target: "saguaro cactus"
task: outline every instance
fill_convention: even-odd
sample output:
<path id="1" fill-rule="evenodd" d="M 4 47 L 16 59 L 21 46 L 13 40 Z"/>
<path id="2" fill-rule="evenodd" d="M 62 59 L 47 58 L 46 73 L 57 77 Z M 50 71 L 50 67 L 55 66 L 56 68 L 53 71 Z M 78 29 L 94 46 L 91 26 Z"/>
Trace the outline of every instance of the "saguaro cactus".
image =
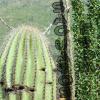
<path id="1" fill-rule="evenodd" d="M 1 97 L 0 100 L 5 100 L 5 98 L 8 100 L 56 100 L 56 74 L 55 70 L 56 68 L 53 60 L 50 54 L 48 47 L 40 34 L 34 28 L 26 26 L 27 27 L 23 26 L 22 27 L 17 29 L 19 30 L 13 35 L 12 35 L 7 44 L 0 57 L 0 90 L 3 94 L 7 94 L 4 96 L 0 96 Z"/>

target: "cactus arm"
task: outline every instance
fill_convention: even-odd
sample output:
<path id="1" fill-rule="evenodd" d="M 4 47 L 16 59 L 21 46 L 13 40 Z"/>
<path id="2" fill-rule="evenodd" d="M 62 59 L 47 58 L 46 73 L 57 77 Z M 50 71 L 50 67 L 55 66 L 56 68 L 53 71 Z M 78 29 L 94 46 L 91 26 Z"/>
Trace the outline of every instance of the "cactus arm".
<path id="1" fill-rule="evenodd" d="M 14 39 L 9 52 L 7 61 L 6 72 L 6 80 L 7 84 L 6 82 L 7 87 L 11 87 L 11 75 L 12 69 L 14 58 L 16 48 L 17 44 L 17 42 L 19 34 L 17 34 Z"/>

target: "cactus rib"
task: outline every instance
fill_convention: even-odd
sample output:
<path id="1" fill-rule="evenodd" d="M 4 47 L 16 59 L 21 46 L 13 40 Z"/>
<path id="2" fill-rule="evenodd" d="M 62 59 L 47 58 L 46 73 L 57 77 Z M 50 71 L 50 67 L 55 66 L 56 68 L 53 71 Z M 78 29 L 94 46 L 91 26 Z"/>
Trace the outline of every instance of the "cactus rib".
<path id="1" fill-rule="evenodd" d="M 21 84 L 20 81 L 21 83 L 22 74 L 21 69 L 22 71 L 22 67 L 24 60 L 23 62 L 23 58 L 24 50 L 23 52 L 24 44 L 25 33 L 23 33 L 21 37 L 20 44 L 19 43 L 19 48 L 17 56 L 16 68 L 14 69 L 16 69 L 15 74 L 15 84 Z"/>
<path id="2" fill-rule="evenodd" d="M 15 34 L 13 34 L 10 38 L 5 48 L 4 47 L 2 54 L 1 52 L 0 63 L 0 79 L 1 81 L 2 76 L 3 72 L 2 74 L 4 64 L 6 63 L 7 58 L 9 51 L 10 45 L 11 47 L 12 41 L 13 39 Z"/>
<path id="3" fill-rule="evenodd" d="M 43 56 L 42 53 L 43 53 L 42 48 L 42 44 L 40 40 L 39 35 L 36 36 L 37 40 L 37 49 L 38 49 L 37 53 L 38 51 L 37 56 L 37 66 L 36 79 L 35 86 L 36 90 L 34 94 L 34 100 L 41 100 L 39 99 L 43 100 L 44 91 L 45 81 L 45 71 L 41 70 L 46 68 L 45 67 Z"/>
<path id="4" fill-rule="evenodd" d="M 45 52 L 45 59 L 46 59 L 46 73 L 47 73 L 47 75 L 46 75 L 47 77 L 46 77 L 46 82 L 47 82 L 46 86 L 47 85 L 46 87 L 47 87 L 47 89 L 45 88 L 46 91 L 45 92 L 46 95 L 45 95 L 45 100 L 47 100 L 49 96 L 50 100 L 56 100 L 56 72 L 54 70 L 56 69 L 56 66 L 54 65 L 54 62 L 51 56 L 50 56 L 51 54 L 50 54 L 50 51 L 46 43 L 47 42 L 47 39 L 45 37 L 43 38 L 41 37 L 43 42 L 42 42 L 44 46 L 43 48 L 44 48 L 44 52 Z M 52 90 L 48 92 L 48 90 Z M 48 66 L 48 65 L 50 65 Z M 48 84 L 48 83 L 50 83 Z M 49 73 L 49 74 L 48 74 Z M 49 85 L 49 86 L 48 85 Z M 48 93 L 47 93 L 48 92 Z"/>
<path id="5" fill-rule="evenodd" d="M 18 34 L 19 36 L 18 32 L 16 36 L 14 39 L 9 52 L 7 61 L 6 72 L 6 80 L 7 84 L 6 82 L 7 87 L 11 87 L 11 72 L 14 59 L 12 58 L 14 57 L 17 44 L 18 40 L 17 42 L 18 38 Z"/>

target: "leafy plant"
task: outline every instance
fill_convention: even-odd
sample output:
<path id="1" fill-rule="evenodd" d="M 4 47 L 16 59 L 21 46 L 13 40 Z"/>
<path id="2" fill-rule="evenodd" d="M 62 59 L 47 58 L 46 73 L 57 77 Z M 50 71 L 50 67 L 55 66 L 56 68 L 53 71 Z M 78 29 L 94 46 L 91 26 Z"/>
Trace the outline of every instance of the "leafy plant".
<path id="1" fill-rule="evenodd" d="M 98 55 L 99 52 L 98 49 L 99 38 L 98 40 L 99 32 L 99 23 L 98 25 L 99 19 L 99 10 L 98 6 L 99 2 L 98 0 L 87 0 L 87 2 L 83 2 L 82 0 L 72 0 L 73 12 L 73 30 L 74 34 L 75 54 L 75 60 L 76 78 L 76 94 L 77 100 L 99 100 L 98 84 L 99 80 L 98 78 L 99 76 L 99 71 L 98 69 L 100 61 L 99 62 L 100 57 Z"/>

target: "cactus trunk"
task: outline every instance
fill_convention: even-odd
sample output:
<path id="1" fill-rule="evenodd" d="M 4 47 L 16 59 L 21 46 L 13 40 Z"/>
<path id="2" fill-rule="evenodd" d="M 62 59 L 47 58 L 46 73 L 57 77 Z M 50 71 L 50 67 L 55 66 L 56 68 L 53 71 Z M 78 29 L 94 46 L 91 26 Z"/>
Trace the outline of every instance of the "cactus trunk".
<path id="1" fill-rule="evenodd" d="M 0 84 L 0 85 L 3 90 L 2 92 L 1 88 L 0 90 L 2 93 L 4 90 L 4 94 L 6 94 L 3 99 L 3 96 L 1 97 L 2 99 L 0 100 L 5 100 L 5 98 L 8 100 L 56 100 L 56 72 L 53 70 L 56 68 L 52 57 L 51 56 L 47 45 L 40 34 L 39 33 L 35 33 L 34 29 L 30 28 L 32 27 L 23 26 L 17 30 L 19 31 L 15 33 L 8 42 L 0 58 L 0 82 L 4 84 Z"/>

